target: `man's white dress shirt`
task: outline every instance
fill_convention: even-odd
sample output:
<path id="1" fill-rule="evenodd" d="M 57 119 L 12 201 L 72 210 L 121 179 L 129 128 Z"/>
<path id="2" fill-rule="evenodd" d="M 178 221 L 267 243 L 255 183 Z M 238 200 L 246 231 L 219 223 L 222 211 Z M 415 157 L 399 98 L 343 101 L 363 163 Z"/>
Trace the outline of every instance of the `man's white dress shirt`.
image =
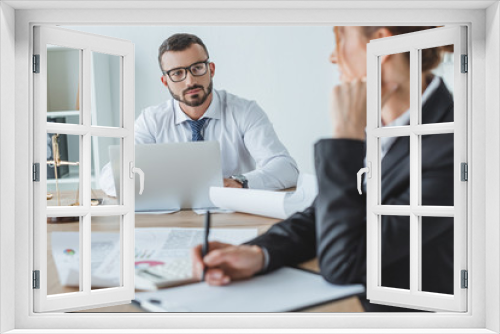
<path id="1" fill-rule="evenodd" d="M 296 163 L 278 138 L 273 127 L 264 111 L 259 107 L 255 101 L 249 101 L 228 93 L 223 90 L 213 90 L 213 99 L 208 109 L 201 118 L 208 118 L 201 132 L 205 141 L 216 141 L 220 142 L 222 165 L 222 173 L 224 178 L 242 174 L 247 178 L 249 188 L 260 189 L 282 189 L 295 186 L 298 178 L 298 169 Z M 190 142 L 192 137 L 191 127 L 187 121 L 192 119 L 181 110 L 178 101 L 172 99 L 158 105 L 144 109 L 135 122 L 135 144 Z M 100 187 L 109 195 L 116 195 L 111 166 L 107 164 L 102 170 L 100 180 Z"/>

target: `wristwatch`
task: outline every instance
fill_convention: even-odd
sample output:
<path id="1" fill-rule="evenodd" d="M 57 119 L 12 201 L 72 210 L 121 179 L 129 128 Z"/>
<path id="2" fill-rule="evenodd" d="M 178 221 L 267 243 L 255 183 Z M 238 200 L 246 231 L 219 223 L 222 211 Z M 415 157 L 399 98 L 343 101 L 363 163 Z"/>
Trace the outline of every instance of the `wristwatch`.
<path id="1" fill-rule="evenodd" d="M 248 188 L 248 182 L 247 178 L 243 175 L 233 175 L 229 178 L 232 179 L 238 182 L 242 185 L 243 188 Z"/>

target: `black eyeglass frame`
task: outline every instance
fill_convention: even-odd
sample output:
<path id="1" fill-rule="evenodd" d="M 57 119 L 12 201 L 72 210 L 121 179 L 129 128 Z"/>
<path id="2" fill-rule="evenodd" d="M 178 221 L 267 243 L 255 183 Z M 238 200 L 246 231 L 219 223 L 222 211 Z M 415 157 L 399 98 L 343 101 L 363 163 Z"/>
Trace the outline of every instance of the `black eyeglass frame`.
<path id="1" fill-rule="evenodd" d="M 174 82 L 180 82 L 186 79 L 188 70 L 192 74 L 190 75 L 197 77 L 205 75 L 208 71 L 210 60 L 208 59 L 204 61 L 202 61 L 196 62 L 186 67 L 178 67 L 173 69 L 167 70 L 162 70 L 163 75 L 167 75 L 173 83 Z M 199 64 L 206 64 L 206 71 L 202 74 L 197 75 L 192 72 L 191 68 Z M 173 71 L 180 70 L 184 70 L 184 76 L 182 79 L 178 80 L 173 80 L 170 74 Z"/>

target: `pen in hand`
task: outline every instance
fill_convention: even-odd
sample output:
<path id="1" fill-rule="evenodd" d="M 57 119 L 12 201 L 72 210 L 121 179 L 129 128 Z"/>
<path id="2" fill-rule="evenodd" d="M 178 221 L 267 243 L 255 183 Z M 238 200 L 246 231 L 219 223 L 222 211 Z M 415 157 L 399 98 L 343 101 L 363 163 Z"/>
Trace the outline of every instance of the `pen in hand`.
<path id="1" fill-rule="evenodd" d="M 205 217 L 204 226 L 204 239 L 202 247 L 202 259 L 207 255 L 209 250 L 208 239 L 210 231 L 210 211 L 207 210 Z M 204 265 L 203 271 L 202 274 L 201 281 L 205 281 L 205 276 L 207 269 L 208 268 Z"/>

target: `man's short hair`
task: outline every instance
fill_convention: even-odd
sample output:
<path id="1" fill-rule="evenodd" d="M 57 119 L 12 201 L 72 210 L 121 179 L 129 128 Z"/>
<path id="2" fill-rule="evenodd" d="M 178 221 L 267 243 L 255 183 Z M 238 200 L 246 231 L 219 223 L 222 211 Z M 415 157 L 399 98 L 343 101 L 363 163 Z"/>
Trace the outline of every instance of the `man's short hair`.
<path id="1" fill-rule="evenodd" d="M 159 48 L 158 59 L 160 68 L 163 72 L 163 70 L 161 62 L 161 58 L 164 53 L 168 51 L 181 51 L 185 50 L 194 44 L 198 44 L 202 46 L 206 53 L 207 57 L 209 57 L 208 51 L 205 45 L 201 39 L 195 35 L 186 33 L 178 33 L 171 36 L 163 42 Z"/>

